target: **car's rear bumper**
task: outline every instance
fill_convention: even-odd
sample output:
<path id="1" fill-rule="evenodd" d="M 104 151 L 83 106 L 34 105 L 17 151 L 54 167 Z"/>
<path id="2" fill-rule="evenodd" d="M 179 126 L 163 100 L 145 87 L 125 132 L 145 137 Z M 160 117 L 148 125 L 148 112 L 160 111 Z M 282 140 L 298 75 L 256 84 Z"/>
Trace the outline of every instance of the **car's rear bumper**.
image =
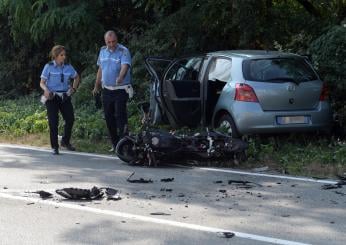
<path id="1" fill-rule="evenodd" d="M 233 118 L 239 133 L 241 134 L 264 133 L 296 132 L 299 131 L 327 130 L 330 128 L 332 116 L 332 112 L 329 103 L 321 101 L 315 110 L 289 111 L 263 111 L 258 103 L 244 102 L 234 102 L 231 110 L 229 110 Z M 291 117 L 293 116 L 303 116 L 308 118 L 307 122 L 301 123 L 279 124 L 277 117 Z"/>

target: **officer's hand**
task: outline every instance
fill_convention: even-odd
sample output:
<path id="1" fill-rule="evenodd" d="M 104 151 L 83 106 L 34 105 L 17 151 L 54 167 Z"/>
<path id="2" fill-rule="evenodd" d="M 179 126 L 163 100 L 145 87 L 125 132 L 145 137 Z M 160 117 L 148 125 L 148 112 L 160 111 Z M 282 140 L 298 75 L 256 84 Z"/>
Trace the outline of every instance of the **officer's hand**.
<path id="1" fill-rule="evenodd" d="M 122 84 L 123 80 L 124 79 L 120 79 L 119 76 L 116 80 L 116 84 L 118 85 Z"/>
<path id="2" fill-rule="evenodd" d="M 67 90 L 67 95 L 70 96 L 71 96 L 77 91 L 73 88 L 69 88 L 68 92 Z"/>
<path id="3" fill-rule="evenodd" d="M 52 93 L 47 89 L 48 90 L 44 90 L 44 95 L 47 99 L 51 99 L 52 95 Z"/>
<path id="4" fill-rule="evenodd" d="M 94 88 L 92 91 L 93 96 L 95 96 L 99 93 L 99 89 L 95 87 Z"/>

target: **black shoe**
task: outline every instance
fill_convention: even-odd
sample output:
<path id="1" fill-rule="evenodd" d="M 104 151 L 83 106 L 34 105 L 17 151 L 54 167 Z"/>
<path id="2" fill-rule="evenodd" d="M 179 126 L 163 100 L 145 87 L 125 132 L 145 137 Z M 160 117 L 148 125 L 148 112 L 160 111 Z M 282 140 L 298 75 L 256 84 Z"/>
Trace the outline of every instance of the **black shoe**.
<path id="1" fill-rule="evenodd" d="M 52 154 L 55 155 L 59 155 L 59 149 L 58 148 L 54 148 L 53 150 L 52 148 Z"/>
<path id="2" fill-rule="evenodd" d="M 70 151 L 75 151 L 76 150 L 74 146 L 73 146 L 69 143 L 70 144 L 65 144 L 62 140 L 61 142 L 61 147 L 63 147 Z"/>

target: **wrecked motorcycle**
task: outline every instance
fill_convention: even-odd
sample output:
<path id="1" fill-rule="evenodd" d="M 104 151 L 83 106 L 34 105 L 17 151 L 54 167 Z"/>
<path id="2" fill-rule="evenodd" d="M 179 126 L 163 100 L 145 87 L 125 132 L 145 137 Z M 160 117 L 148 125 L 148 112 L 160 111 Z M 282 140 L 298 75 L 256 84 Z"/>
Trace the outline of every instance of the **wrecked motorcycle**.
<path id="1" fill-rule="evenodd" d="M 143 129 L 138 134 L 126 136 L 119 141 L 116 147 L 116 155 L 123 161 L 132 164 L 140 164 L 150 166 L 156 166 L 160 163 L 164 163 L 171 162 L 183 159 L 185 160 L 204 159 L 228 159 L 237 155 L 242 155 L 247 148 L 247 143 L 239 139 L 233 139 L 230 135 L 207 129 L 203 132 L 193 134 L 170 132 L 150 127 L 149 121 L 147 116 L 144 116 L 143 125 Z M 139 106 L 144 115 L 148 115 L 149 107 L 148 103 L 143 103 Z"/>

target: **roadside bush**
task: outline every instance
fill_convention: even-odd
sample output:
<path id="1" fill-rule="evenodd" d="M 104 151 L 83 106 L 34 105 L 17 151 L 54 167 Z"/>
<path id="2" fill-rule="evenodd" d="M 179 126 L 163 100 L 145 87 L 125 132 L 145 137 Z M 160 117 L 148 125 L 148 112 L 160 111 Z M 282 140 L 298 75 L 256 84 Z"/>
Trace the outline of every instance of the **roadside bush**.
<path id="1" fill-rule="evenodd" d="M 344 134 L 346 131 L 346 109 L 345 105 L 346 81 L 346 65 L 345 61 L 346 57 L 346 43 L 345 39 L 346 35 L 346 23 L 342 25 L 336 25 L 329 28 L 326 33 L 322 34 L 321 36 L 311 43 L 310 50 L 314 64 L 317 68 L 324 81 L 327 82 L 330 89 L 330 93 L 334 110 L 336 113 L 336 118 L 339 128 L 341 128 Z"/>

